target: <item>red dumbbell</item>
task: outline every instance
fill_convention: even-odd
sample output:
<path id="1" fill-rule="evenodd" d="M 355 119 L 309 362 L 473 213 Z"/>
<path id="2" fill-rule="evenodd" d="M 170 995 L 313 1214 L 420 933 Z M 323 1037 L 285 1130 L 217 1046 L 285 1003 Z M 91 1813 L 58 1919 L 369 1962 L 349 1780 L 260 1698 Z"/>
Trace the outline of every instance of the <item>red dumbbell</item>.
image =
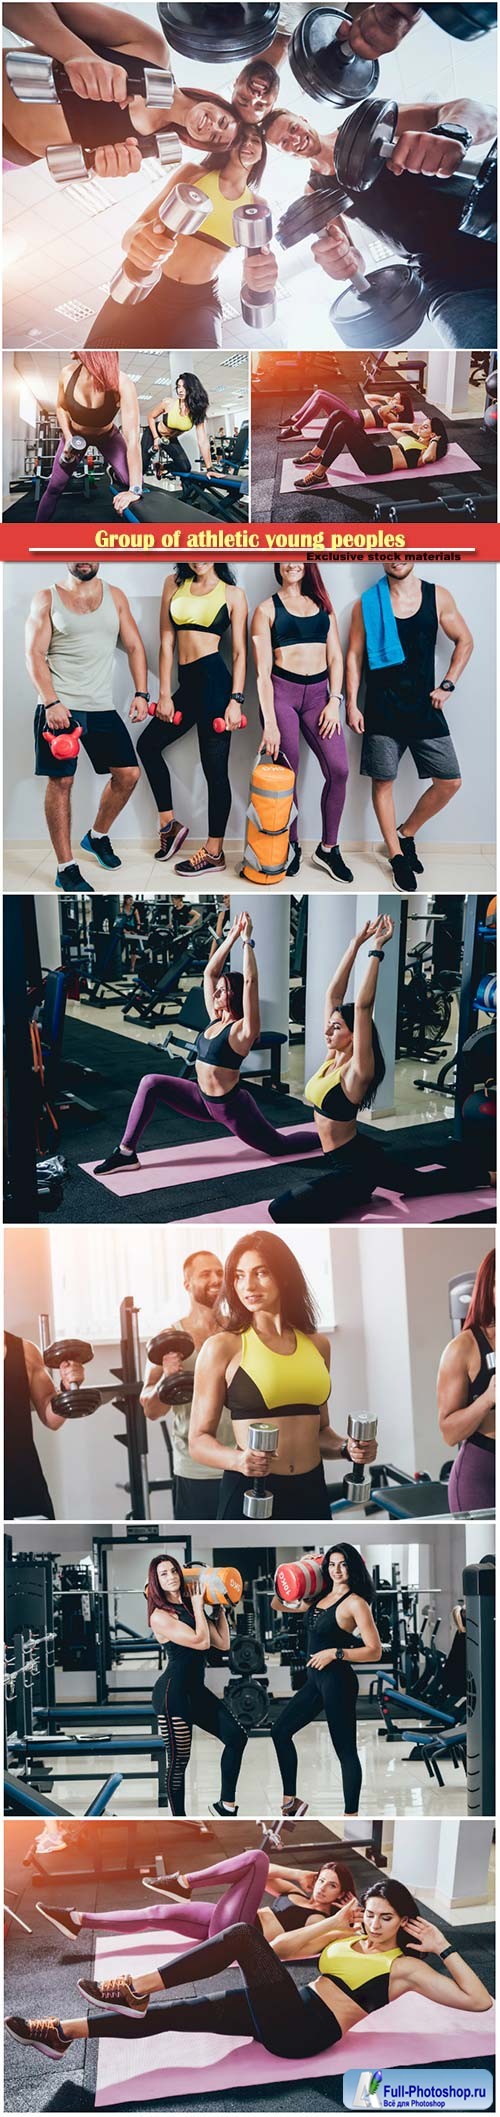
<path id="1" fill-rule="evenodd" d="M 80 746 L 81 727 L 79 723 L 75 728 L 55 734 L 50 730 L 43 730 L 43 737 L 50 745 L 52 755 L 59 760 L 69 759 L 78 757 Z"/>
<path id="2" fill-rule="evenodd" d="M 235 732 L 239 732 L 239 728 L 232 730 L 227 730 L 225 719 L 218 717 L 213 720 L 213 728 L 216 733 Z M 247 724 L 247 717 L 242 714 L 239 727 L 245 728 Z"/>
<path id="3" fill-rule="evenodd" d="M 183 716 L 180 710 L 175 710 L 173 717 L 173 722 L 166 723 L 166 725 L 172 724 L 179 725 L 182 721 Z M 157 702 L 151 702 L 148 706 L 148 715 L 151 717 L 155 717 L 157 713 Z"/>

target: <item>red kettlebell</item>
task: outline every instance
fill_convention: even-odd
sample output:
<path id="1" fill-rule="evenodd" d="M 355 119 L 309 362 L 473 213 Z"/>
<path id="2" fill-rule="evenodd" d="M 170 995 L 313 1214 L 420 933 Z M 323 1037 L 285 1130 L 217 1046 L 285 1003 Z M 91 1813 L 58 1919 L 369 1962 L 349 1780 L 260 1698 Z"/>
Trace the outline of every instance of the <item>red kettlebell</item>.
<path id="1" fill-rule="evenodd" d="M 182 721 L 182 714 L 179 710 L 175 710 L 173 717 L 173 723 L 166 723 L 166 725 L 172 724 L 175 725 L 179 725 Z M 148 704 L 148 715 L 153 718 L 157 712 L 157 702 Z"/>
<path id="2" fill-rule="evenodd" d="M 213 728 L 216 733 L 239 732 L 239 728 L 232 730 L 227 730 L 225 719 L 218 717 L 213 720 Z M 240 724 L 240 728 L 245 728 L 247 725 L 247 717 L 242 713 Z"/>
<path id="3" fill-rule="evenodd" d="M 44 739 L 50 744 L 52 755 L 59 760 L 78 758 L 82 729 L 79 723 L 74 729 L 53 734 L 50 730 L 43 730 Z"/>

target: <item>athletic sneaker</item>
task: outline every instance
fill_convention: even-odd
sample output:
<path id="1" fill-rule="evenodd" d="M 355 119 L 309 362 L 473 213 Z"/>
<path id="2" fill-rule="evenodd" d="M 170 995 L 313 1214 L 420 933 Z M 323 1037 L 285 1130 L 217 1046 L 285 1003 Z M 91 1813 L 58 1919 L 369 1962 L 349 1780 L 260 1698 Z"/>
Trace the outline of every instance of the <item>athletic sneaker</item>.
<path id="1" fill-rule="evenodd" d="M 121 866 L 121 861 L 112 848 L 109 836 L 105 835 L 95 838 L 90 828 L 81 841 L 82 849 L 92 854 L 101 866 L 107 869 L 114 869 Z"/>
<path id="2" fill-rule="evenodd" d="M 122 1172 L 129 1168 L 137 1168 L 141 1166 L 136 1152 L 123 1153 L 119 1144 L 101 1164 L 95 1165 L 94 1174 Z"/>
<path id="3" fill-rule="evenodd" d="M 417 889 L 416 879 L 413 870 L 403 855 L 399 854 L 388 861 L 392 871 L 394 888 L 401 894 L 408 895 L 416 893 Z"/>
<path id="4" fill-rule="evenodd" d="M 296 1797 L 282 1810 L 282 1822 L 285 1823 L 291 1820 L 301 1819 L 306 1815 L 309 1804 Z"/>
<path id="5" fill-rule="evenodd" d="M 158 861 L 166 861 L 172 858 L 181 847 L 188 835 L 188 827 L 173 819 L 169 824 L 160 826 L 160 845 L 154 857 Z"/>
<path id="6" fill-rule="evenodd" d="M 71 894 L 76 892 L 94 894 L 93 886 L 83 877 L 76 862 L 71 862 L 60 871 L 59 867 L 56 874 L 56 888 L 66 893 Z"/>
<path id="7" fill-rule="evenodd" d="M 175 864 L 175 872 L 183 877 L 198 876 L 205 873 L 218 872 L 224 872 L 226 867 L 225 858 L 223 853 L 212 857 L 204 846 L 184 860 Z"/>
<path id="8" fill-rule="evenodd" d="M 424 873 L 424 866 L 417 856 L 414 838 L 409 835 L 403 834 L 398 829 L 398 837 L 403 857 L 407 862 L 415 875 Z"/>
<path id="9" fill-rule="evenodd" d="M 289 421 L 278 430 L 277 439 L 279 441 L 287 439 L 300 437 L 301 430 L 299 426 L 293 423 L 293 421 Z"/>
<path id="10" fill-rule="evenodd" d="M 353 880 L 353 874 L 344 861 L 338 846 L 327 851 L 320 842 L 312 856 L 312 864 L 325 870 L 332 879 L 351 884 Z"/>
<path id="11" fill-rule="evenodd" d="M 99 1982 L 84 1978 L 78 1980 L 78 1988 L 86 1999 L 93 2005 L 100 2005 L 124 2015 L 132 2015 L 141 2019 L 147 2014 L 149 2003 L 149 1995 L 139 1995 L 130 1978 L 124 1976 Z"/>
<path id="12" fill-rule="evenodd" d="M 165 1877 L 161 1882 L 146 1876 L 142 1878 L 142 1885 L 145 1889 L 170 1900 L 175 1899 L 181 1899 L 185 1901 L 190 1898 L 191 1892 L 189 1884 L 184 1885 L 177 1873 Z"/>
<path id="13" fill-rule="evenodd" d="M 238 1807 L 232 1808 L 226 1806 L 221 1799 L 220 1801 L 209 1804 L 209 1813 L 219 1818 L 234 1820 L 238 1813 Z"/>
<path id="14" fill-rule="evenodd" d="M 299 844 L 291 842 L 290 854 L 286 871 L 287 875 L 291 877 L 296 876 L 300 869 L 301 861 L 301 848 Z"/>
<path id="15" fill-rule="evenodd" d="M 6 2019 L 6 2030 L 18 2043 L 36 2050 L 54 2060 L 62 2059 L 71 2048 L 71 2039 L 64 2036 L 60 2023 L 57 2018 L 48 2018 L 38 2021 L 29 2020 L 13 2015 Z"/>
<path id="16" fill-rule="evenodd" d="M 74 1911 L 71 1907 L 66 1910 L 57 1908 L 38 1902 L 35 1908 L 66 1937 L 79 1938 L 82 1932 L 81 1924 L 77 1922 Z"/>

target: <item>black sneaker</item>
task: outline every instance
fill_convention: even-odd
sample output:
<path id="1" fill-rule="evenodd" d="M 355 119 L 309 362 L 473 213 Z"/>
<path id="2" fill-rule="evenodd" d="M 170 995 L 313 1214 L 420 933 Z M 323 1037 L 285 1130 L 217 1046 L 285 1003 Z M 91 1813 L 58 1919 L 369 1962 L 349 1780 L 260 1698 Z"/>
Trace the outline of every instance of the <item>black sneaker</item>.
<path id="1" fill-rule="evenodd" d="M 226 866 L 225 857 L 223 852 L 215 856 L 211 856 L 204 845 L 185 860 L 175 864 L 175 873 L 188 878 L 192 876 L 196 877 L 213 872 L 225 872 Z"/>
<path id="2" fill-rule="evenodd" d="M 209 1813 L 214 1816 L 224 1819 L 234 1820 L 238 1813 L 238 1807 L 232 1808 L 227 1806 L 221 1801 L 209 1803 Z"/>
<path id="3" fill-rule="evenodd" d="M 93 2005 L 99 2005 L 125 2015 L 131 2015 L 141 2019 L 147 2014 L 149 2003 L 149 1995 L 138 1995 L 131 1979 L 124 1976 L 99 1982 L 84 1978 L 78 1980 L 78 1987 L 86 1999 Z"/>
<path id="4" fill-rule="evenodd" d="M 353 874 L 344 861 L 338 846 L 327 851 L 320 842 L 312 856 L 312 864 L 325 870 L 332 879 L 351 884 L 353 880 Z"/>
<path id="5" fill-rule="evenodd" d="M 190 1899 L 191 1891 L 189 1883 L 183 1884 L 179 1875 L 173 1874 L 164 1877 L 162 1881 L 146 1876 L 142 1877 L 142 1885 L 145 1889 L 170 1901 L 181 1900 L 186 1901 Z"/>
<path id="6" fill-rule="evenodd" d="M 128 1154 L 123 1152 L 119 1145 L 101 1164 L 95 1165 L 94 1174 L 122 1172 L 129 1168 L 140 1168 L 139 1158 L 135 1152 Z"/>
<path id="7" fill-rule="evenodd" d="M 415 875 L 424 873 L 424 868 L 423 864 L 419 859 L 416 852 L 415 841 L 411 836 L 403 834 L 398 829 L 398 837 L 403 857 L 407 862 Z"/>
<path id="8" fill-rule="evenodd" d="M 120 867 L 122 863 L 113 850 L 109 837 L 105 835 L 95 838 L 90 828 L 81 841 L 82 849 L 92 854 L 101 866 L 107 869 L 114 869 Z"/>
<path id="9" fill-rule="evenodd" d="M 6 2019 L 6 2030 L 18 2043 L 36 2050 L 54 2060 L 62 2059 L 70 2049 L 72 2040 L 64 2036 L 59 2021 L 55 2018 L 48 2018 L 38 2021 L 29 2020 L 13 2015 Z"/>
<path id="10" fill-rule="evenodd" d="M 76 1920 L 74 1911 L 70 1908 L 66 1910 L 57 1908 L 37 1901 L 36 1910 L 43 1916 L 66 1937 L 79 1938 L 82 1932 L 82 1927 Z"/>
<path id="11" fill-rule="evenodd" d="M 154 857 L 158 861 L 166 861 L 170 859 L 179 851 L 188 835 L 189 827 L 179 823 L 174 818 L 167 826 L 160 826 L 160 845 Z"/>
<path id="12" fill-rule="evenodd" d="M 389 862 L 393 878 L 393 886 L 400 894 L 409 895 L 416 893 L 417 889 L 415 874 L 406 859 L 401 853 L 392 858 Z"/>
<path id="13" fill-rule="evenodd" d="M 282 1813 L 282 1823 L 302 1818 L 306 1815 L 308 1808 L 308 1804 L 297 1797 L 294 1797 L 293 1801 L 283 1808 Z"/>
<path id="14" fill-rule="evenodd" d="M 82 875 L 76 862 L 72 862 L 61 870 L 58 868 L 56 876 L 56 888 L 67 894 L 78 892 L 91 894 L 95 893 L 92 886 Z"/>
<path id="15" fill-rule="evenodd" d="M 299 844 L 292 842 L 290 849 L 290 854 L 286 871 L 287 875 L 293 877 L 297 875 L 300 869 L 301 861 L 301 848 Z"/>

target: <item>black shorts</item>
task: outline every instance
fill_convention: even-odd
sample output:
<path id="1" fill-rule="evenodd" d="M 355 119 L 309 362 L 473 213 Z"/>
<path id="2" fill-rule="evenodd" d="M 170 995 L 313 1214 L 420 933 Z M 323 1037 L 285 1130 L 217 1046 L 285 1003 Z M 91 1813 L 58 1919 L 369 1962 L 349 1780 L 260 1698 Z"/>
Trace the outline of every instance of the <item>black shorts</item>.
<path id="1" fill-rule="evenodd" d="M 70 728 L 82 728 L 81 743 L 97 775 L 105 775 L 111 768 L 137 766 L 135 749 L 128 729 L 117 710 L 111 709 L 71 714 Z M 53 756 L 50 744 L 45 741 L 46 718 L 44 705 L 39 703 L 36 708 L 34 725 L 35 747 L 35 775 L 58 779 L 74 776 L 79 758 L 59 759 Z"/>

